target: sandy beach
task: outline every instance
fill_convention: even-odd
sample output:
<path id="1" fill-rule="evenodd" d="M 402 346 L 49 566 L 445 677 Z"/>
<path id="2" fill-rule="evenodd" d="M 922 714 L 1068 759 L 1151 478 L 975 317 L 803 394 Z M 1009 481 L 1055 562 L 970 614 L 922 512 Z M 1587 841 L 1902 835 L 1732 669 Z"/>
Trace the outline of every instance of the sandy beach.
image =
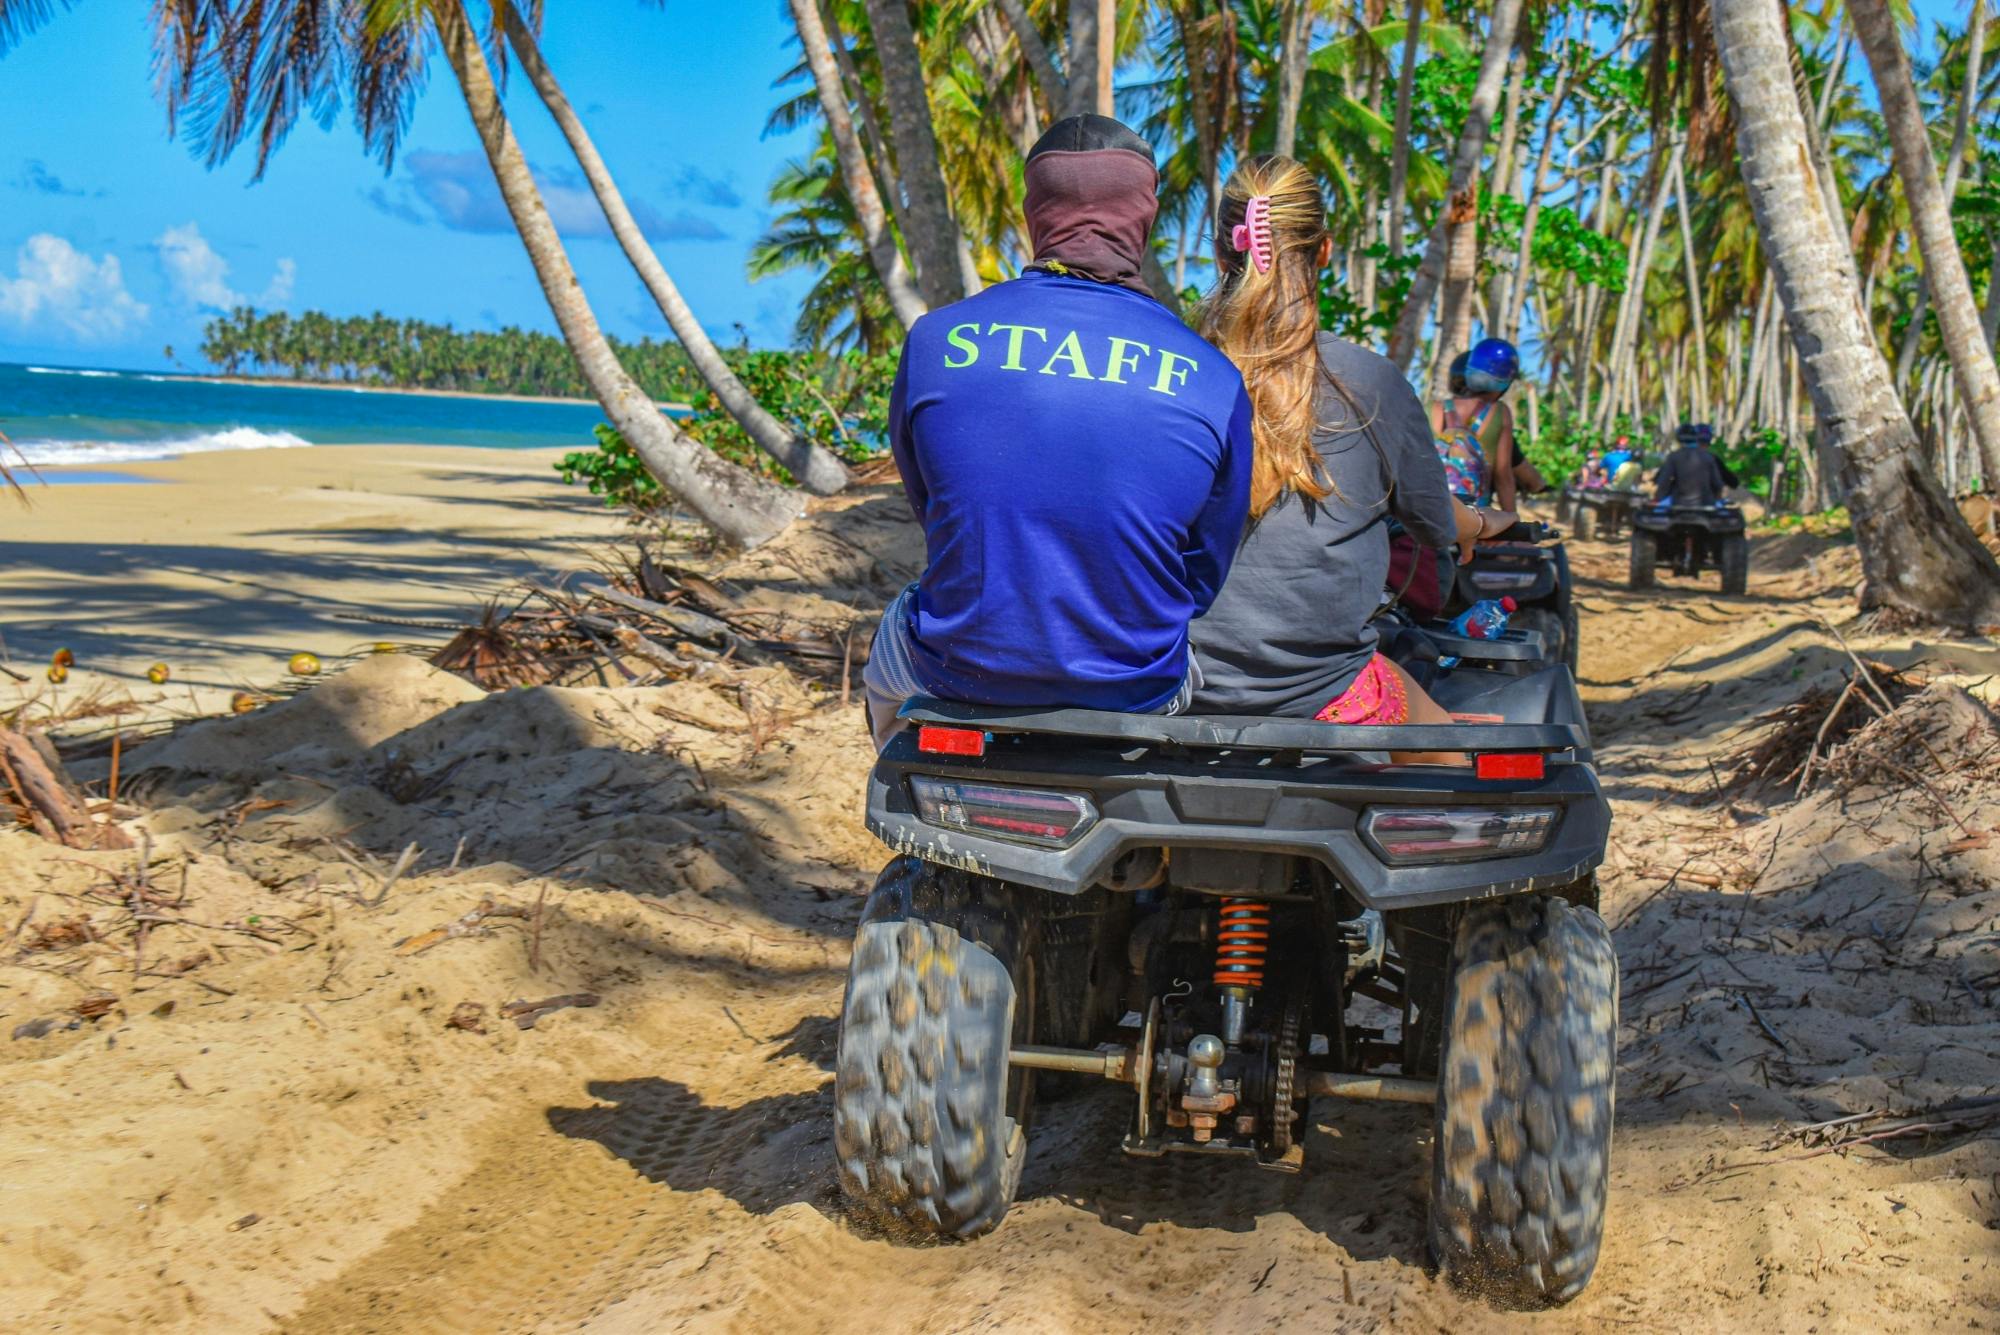
<path id="1" fill-rule="evenodd" d="M 0 1329 L 325 1332 L 1022 1330 L 1135 1331 L 1181 1326 L 1316 1330 L 1978 1330 L 2000 1313 L 1989 1102 L 1935 1132 L 1827 1153 L 1813 1130 L 1856 1118 L 1890 1135 L 1915 1112 L 1993 1090 L 1992 922 L 2000 907 L 1998 747 L 1993 649 L 1847 631 L 1870 661 L 1929 672 L 1883 720 L 1857 713 L 1814 792 L 1738 784 L 1743 757 L 1781 729 L 1802 753 L 1850 662 L 1821 625 L 1852 605 L 1854 550 L 1796 537 L 1760 543 L 1748 596 L 1623 588 L 1622 548 L 1576 544 L 1585 633 L 1582 681 L 1615 833 L 1601 877 L 1624 977 L 1610 1232 L 1594 1286 L 1563 1312 L 1511 1318 L 1458 1295 L 1423 1267 L 1429 1114 L 1400 1105 L 1314 1104 L 1302 1174 L 1120 1155 L 1130 1093 L 1108 1084 L 1045 1105 L 1015 1209 L 995 1236 L 967 1247 L 900 1247 L 848 1219 L 833 1166 L 832 1068 L 855 918 L 885 853 L 860 820 L 869 751 L 856 703 L 781 666 L 736 668 L 659 684 L 486 691 L 408 655 L 367 656 L 292 699 L 126 750 L 125 850 L 68 850 L 21 831 L 0 840 L 0 1105 Z M 233 459 L 170 467 L 211 517 L 165 526 L 151 487 L 78 488 L 49 500 L 35 521 L 78 569 L 30 601 L 10 574 L 6 616 L 127 629 L 132 644 L 231 644 L 261 674 L 300 638 L 337 649 L 370 636 L 300 599 L 454 616 L 514 569 L 562 561 L 611 523 L 500 457 L 314 449 L 230 492 Z M 830 611 L 877 609 L 922 558 L 898 489 L 876 485 L 822 503 L 782 538 L 734 562 L 666 546 L 741 600 Z M 80 782 L 105 782 L 103 757 L 76 765 Z"/>
<path id="2" fill-rule="evenodd" d="M 146 481 L 28 486 L 32 506 L 0 510 L 0 626 L 9 665 L 29 681 L 0 678 L 0 710 L 31 697 L 52 706 L 94 690 L 132 697 L 153 712 L 219 712 L 238 689 L 268 690 L 282 682 L 290 656 L 309 651 L 329 666 L 380 641 L 442 639 L 436 631 L 409 632 L 353 619 L 371 615 L 447 621 L 469 618 L 527 574 L 577 564 L 621 531 L 621 521 L 581 488 L 563 485 L 551 470 L 559 452 L 385 445 L 208 453 L 117 467 L 118 474 Z M 59 688 L 44 678 L 51 653 L 70 649 L 77 665 Z M 145 675 L 155 661 L 169 665 L 171 680 L 156 688 Z"/>

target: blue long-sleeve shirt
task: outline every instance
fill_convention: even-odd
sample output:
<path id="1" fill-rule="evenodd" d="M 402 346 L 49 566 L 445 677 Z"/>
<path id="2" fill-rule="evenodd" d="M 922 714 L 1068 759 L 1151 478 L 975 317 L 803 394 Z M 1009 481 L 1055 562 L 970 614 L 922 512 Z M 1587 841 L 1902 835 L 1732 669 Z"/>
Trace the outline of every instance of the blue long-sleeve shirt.
<path id="1" fill-rule="evenodd" d="M 1135 291 L 1069 276 L 1033 271 L 921 318 L 907 337 L 890 402 L 889 438 L 913 509 L 925 531 L 928 556 L 909 625 L 912 665 L 929 693 L 971 703 L 1150 711 L 1171 701 L 1187 672 L 1187 624 L 1207 610 L 1223 584 L 1245 524 L 1252 453 L 1251 406 L 1235 366 L 1161 304 Z"/>

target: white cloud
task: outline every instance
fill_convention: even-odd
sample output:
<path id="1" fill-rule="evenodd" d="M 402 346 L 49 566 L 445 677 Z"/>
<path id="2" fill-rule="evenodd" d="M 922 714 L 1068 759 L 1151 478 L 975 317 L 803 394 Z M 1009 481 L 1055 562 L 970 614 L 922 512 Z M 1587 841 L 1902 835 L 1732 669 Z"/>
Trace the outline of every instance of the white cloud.
<path id="1" fill-rule="evenodd" d="M 126 290 L 118 258 L 108 254 L 96 262 L 60 236 L 43 232 L 30 237 L 18 250 L 16 277 L 0 276 L 0 315 L 25 328 L 46 324 L 81 341 L 111 341 L 147 319 L 149 309 Z"/>
<path id="2" fill-rule="evenodd" d="M 225 311 L 254 302 L 231 287 L 228 281 L 229 264 L 210 246 L 196 224 L 192 222 L 167 229 L 154 243 L 161 268 L 176 299 L 206 309 Z M 271 283 L 253 304 L 267 306 L 283 304 L 290 297 L 296 276 L 296 263 L 288 257 L 278 260 Z"/>
<path id="3" fill-rule="evenodd" d="M 284 305 L 290 298 L 296 277 L 297 266 L 292 258 L 286 257 L 278 260 L 272 280 L 258 300 L 258 305 L 267 307 Z"/>

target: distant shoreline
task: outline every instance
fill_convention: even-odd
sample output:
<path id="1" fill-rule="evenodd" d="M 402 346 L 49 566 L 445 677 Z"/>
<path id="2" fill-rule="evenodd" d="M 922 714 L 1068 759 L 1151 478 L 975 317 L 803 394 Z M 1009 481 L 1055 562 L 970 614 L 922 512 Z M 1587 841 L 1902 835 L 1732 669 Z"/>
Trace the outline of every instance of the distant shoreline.
<path id="1" fill-rule="evenodd" d="M 510 394 L 333 381 L 321 381 L 263 376 L 208 375 L 188 373 L 161 372 L 156 374 L 161 380 L 222 385 L 245 385 L 258 387 L 303 388 L 365 393 L 553 404 L 595 405 L 596 399 L 561 396 Z M 694 405 L 672 401 L 655 401 L 656 407 L 668 412 L 693 413 Z"/>

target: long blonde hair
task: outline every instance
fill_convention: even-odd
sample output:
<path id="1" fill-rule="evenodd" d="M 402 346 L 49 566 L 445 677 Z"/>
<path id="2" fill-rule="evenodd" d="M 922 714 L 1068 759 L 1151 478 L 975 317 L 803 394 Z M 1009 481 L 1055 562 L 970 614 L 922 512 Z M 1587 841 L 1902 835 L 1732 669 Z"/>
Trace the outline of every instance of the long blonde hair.
<path id="1" fill-rule="evenodd" d="M 1253 405 L 1254 458 L 1250 496 L 1252 517 L 1261 517 L 1289 490 L 1316 501 L 1334 492 L 1314 445 L 1315 395 L 1322 368 L 1316 340 L 1319 329 L 1318 290 L 1322 243 L 1328 235 L 1324 196 L 1311 172 L 1295 160 L 1276 155 L 1252 157 L 1240 163 L 1225 182 L 1215 218 L 1215 255 L 1220 279 L 1198 313 L 1198 330 L 1240 369 Z M 1231 238 L 1253 197 L 1267 197 L 1273 255 L 1268 271 L 1259 271 L 1249 253 L 1236 250 Z"/>

